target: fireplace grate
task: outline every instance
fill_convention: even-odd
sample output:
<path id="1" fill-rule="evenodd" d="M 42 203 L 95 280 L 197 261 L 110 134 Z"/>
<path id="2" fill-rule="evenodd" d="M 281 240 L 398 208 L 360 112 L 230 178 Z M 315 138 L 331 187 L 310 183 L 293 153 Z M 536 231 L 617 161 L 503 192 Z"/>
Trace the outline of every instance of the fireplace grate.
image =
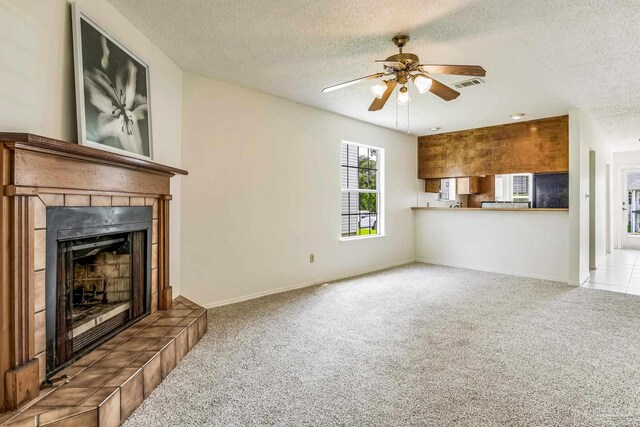
<path id="1" fill-rule="evenodd" d="M 124 311 L 77 336 L 73 338 L 73 352 L 76 354 L 101 338 L 108 336 L 125 324 L 129 319 L 129 311 Z"/>

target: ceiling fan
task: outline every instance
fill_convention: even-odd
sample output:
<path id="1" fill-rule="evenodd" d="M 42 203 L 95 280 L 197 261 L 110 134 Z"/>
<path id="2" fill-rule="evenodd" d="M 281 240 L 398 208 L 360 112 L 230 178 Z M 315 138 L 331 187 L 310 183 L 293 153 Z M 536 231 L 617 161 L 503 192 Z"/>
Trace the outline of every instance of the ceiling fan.
<path id="1" fill-rule="evenodd" d="M 484 77 L 487 72 L 479 65 L 441 65 L 421 64 L 417 55 L 410 53 L 403 53 L 403 48 L 409 40 L 409 36 L 401 34 L 392 38 L 393 43 L 399 48 L 399 53 L 391 56 L 384 60 L 378 60 L 374 62 L 383 64 L 385 71 L 324 88 L 322 92 L 329 92 L 347 87 L 366 80 L 373 80 L 385 77 L 391 77 L 372 86 L 371 90 L 375 97 L 368 111 L 377 111 L 382 109 L 397 86 L 399 85 L 397 104 L 406 104 L 410 101 L 407 84 L 411 80 L 421 95 L 428 91 L 448 102 L 456 98 L 461 94 L 432 78 L 430 74 L 442 74 Z"/>

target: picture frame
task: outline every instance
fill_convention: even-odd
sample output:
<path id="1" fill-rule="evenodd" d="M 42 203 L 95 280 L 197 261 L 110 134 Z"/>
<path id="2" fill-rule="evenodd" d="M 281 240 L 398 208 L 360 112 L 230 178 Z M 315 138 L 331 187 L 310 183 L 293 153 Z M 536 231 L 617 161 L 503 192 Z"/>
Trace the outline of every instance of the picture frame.
<path id="1" fill-rule="evenodd" d="M 79 144 L 134 157 L 151 160 L 153 156 L 152 131 L 150 101 L 150 76 L 148 64 L 112 36 L 88 16 L 84 12 L 77 4 L 72 3 L 72 19 L 76 100 Z"/>

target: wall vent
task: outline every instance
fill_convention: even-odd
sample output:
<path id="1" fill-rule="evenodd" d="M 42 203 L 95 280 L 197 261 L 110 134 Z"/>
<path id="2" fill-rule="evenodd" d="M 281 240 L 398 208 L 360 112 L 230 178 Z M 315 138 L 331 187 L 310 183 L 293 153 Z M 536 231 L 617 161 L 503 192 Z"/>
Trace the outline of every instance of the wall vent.
<path id="1" fill-rule="evenodd" d="M 460 89 L 468 87 L 477 85 L 485 83 L 484 82 L 484 80 L 480 78 L 473 78 L 467 80 L 461 81 L 453 84 L 454 88 Z"/>

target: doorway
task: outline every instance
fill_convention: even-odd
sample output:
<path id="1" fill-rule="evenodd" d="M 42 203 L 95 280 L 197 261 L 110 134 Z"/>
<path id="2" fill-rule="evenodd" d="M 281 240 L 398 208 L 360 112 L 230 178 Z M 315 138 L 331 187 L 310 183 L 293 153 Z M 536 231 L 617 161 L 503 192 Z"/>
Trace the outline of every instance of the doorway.
<path id="1" fill-rule="evenodd" d="M 622 200 L 622 225 L 621 229 L 622 237 L 622 249 L 632 249 L 636 250 L 640 249 L 640 169 L 625 169 L 623 172 L 623 183 L 622 187 L 623 191 Z"/>

